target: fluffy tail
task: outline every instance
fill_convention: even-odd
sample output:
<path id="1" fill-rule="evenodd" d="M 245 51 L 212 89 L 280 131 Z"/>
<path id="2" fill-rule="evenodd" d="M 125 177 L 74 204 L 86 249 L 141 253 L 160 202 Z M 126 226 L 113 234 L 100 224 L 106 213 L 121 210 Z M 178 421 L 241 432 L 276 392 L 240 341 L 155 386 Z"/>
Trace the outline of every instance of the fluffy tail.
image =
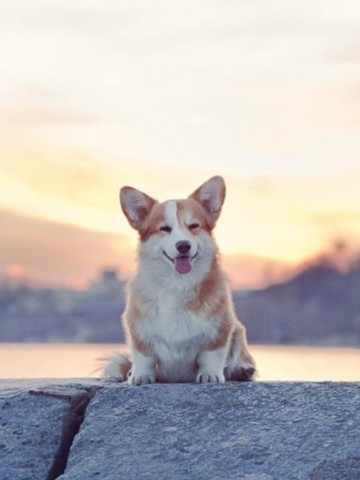
<path id="1" fill-rule="evenodd" d="M 107 377 L 114 378 L 120 381 L 125 381 L 129 376 L 132 365 L 128 354 L 118 353 L 116 354 L 110 355 L 101 359 L 104 364 L 102 371 L 103 376 Z"/>

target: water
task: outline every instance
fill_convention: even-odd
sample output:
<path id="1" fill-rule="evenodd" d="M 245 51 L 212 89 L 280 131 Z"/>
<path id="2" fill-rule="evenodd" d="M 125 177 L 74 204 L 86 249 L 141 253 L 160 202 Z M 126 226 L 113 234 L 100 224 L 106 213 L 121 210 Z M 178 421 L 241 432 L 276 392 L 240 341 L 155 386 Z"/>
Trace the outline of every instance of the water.
<path id="1" fill-rule="evenodd" d="M 100 363 L 98 359 L 118 351 L 125 346 L 101 344 L 12 344 L 2 343 L 0 347 L 0 378 L 61 378 L 98 377 L 100 372 L 96 370 Z M 295 347 L 275 346 L 252 346 L 251 350 L 257 363 L 260 381 L 360 381 L 360 349 Z"/>

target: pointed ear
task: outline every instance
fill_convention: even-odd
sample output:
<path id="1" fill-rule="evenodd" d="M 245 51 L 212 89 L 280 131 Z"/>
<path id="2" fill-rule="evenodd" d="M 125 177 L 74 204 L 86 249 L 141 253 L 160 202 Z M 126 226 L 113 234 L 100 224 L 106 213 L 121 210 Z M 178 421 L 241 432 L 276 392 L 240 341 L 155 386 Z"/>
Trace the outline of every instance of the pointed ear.
<path id="1" fill-rule="evenodd" d="M 214 225 L 220 214 L 221 210 L 225 197 L 226 189 L 224 179 L 220 176 L 215 176 L 210 179 L 198 188 L 190 197 L 194 199 L 199 203 L 200 203 L 210 217 Z"/>
<path id="2" fill-rule="evenodd" d="M 126 186 L 120 189 L 120 202 L 122 209 L 130 224 L 134 229 L 139 230 L 141 229 L 141 226 L 148 216 L 153 206 L 157 201 L 151 197 L 142 192 L 131 187 Z"/>

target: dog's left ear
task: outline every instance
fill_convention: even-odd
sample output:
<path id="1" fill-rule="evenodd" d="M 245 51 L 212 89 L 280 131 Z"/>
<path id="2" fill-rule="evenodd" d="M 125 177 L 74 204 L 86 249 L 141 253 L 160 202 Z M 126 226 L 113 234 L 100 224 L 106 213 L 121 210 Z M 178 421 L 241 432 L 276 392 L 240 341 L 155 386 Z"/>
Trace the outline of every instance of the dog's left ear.
<path id="1" fill-rule="evenodd" d="M 189 198 L 192 198 L 202 205 L 205 210 L 210 217 L 214 225 L 220 214 L 225 199 L 226 189 L 224 179 L 220 176 L 214 176 L 206 182 L 199 187 L 195 192 L 191 194 Z"/>

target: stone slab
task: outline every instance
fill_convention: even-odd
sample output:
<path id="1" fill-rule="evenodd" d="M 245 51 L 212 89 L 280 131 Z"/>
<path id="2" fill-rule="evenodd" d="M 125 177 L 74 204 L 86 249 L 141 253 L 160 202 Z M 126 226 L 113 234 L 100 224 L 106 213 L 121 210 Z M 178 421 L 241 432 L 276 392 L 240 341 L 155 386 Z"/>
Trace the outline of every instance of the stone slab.
<path id="1" fill-rule="evenodd" d="M 106 388 L 99 390 L 87 408 L 85 419 L 71 449 L 68 465 L 60 480 L 151 480 L 155 479 L 236 480 L 360 480 L 360 383 L 250 383 L 228 383 L 224 385 L 164 385 L 159 384 L 140 387 L 130 387 L 120 384 L 107 384 Z"/>
<path id="2" fill-rule="evenodd" d="M 44 381 L 28 380 L 0 380 L 0 480 L 40 480 L 54 477 L 51 470 L 58 467 L 57 457 L 66 437 L 63 427 L 68 427 L 71 432 L 71 424 L 76 424 L 73 420 L 72 409 L 76 412 L 76 408 L 83 398 L 87 398 L 88 393 L 82 385 L 67 382 L 60 386 L 57 381 L 51 380 Z M 64 460 L 59 458 L 60 463 Z"/>
<path id="3" fill-rule="evenodd" d="M 5 480 L 18 480 L 45 479 L 51 467 L 59 445 L 63 420 L 69 406 L 67 401 L 48 397 L 42 397 L 20 392 L 0 397 L 0 479 Z"/>

